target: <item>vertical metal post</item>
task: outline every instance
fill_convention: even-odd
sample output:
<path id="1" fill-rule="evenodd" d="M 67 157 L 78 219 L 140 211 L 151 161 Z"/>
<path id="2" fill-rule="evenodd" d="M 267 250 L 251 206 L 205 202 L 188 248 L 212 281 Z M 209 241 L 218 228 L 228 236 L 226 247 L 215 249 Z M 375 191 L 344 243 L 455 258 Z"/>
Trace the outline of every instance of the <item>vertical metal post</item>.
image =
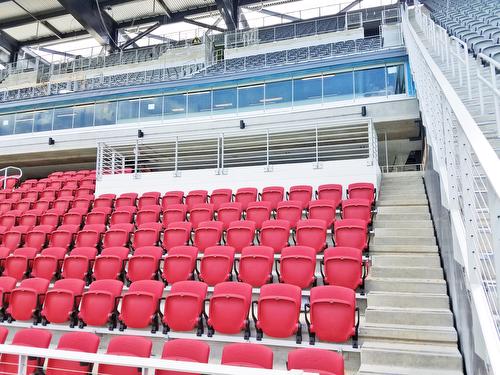
<path id="1" fill-rule="evenodd" d="M 176 137 L 175 141 L 175 145 L 174 166 L 174 176 L 178 176 L 178 137 Z"/>
<path id="2" fill-rule="evenodd" d="M 6 189 L 7 178 L 8 172 L 8 168 L 5 168 L 4 175 L 3 185 L 3 189 Z"/>
<path id="3" fill-rule="evenodd" d="M 464 52 L 465 66 L 466 71 L 466 75 L 468 90 L 468 98 L 471 99 L 472 99 L 471 79 L 470 74 L 469 58 L 468 54 L 468 50 L 467 48 L 463 48 Z"/>
<path id="4" fill-rule="evenodd" d="M 101 148 L 101 142 L 97 143 L 97 147 L 96 164 L 96 180 L 100 180 L 102 176 L 102 167 Z"/>
<path id="5" fill-rule="evenodd" d="M 480 71 L 479 66 L 476 66 L 476 74 L 478 85 L 478 90 L 480 106 L 481 115 L 483 115 L 485 114 L 485 110 L 483 92 L 483 87 L 482 82 L 480 78 L 481 74 Z M 497 126 L 497 134 L 498 132 L 498 124 Z"/>
<path id="6" fill-rule="evenodd" d="M 139 140 L 136 140 L 136 142 L 134 150 L 134 178 L 137 178 L 138 176 L 138 167 L 139 149 Z"/>
<path id="7" fill-rule="evenodd" d="M 491 80 L 493 88 L 493 92 L 492 94 L 494 103 L 496 120 L 497 130 L 497 136 L 500 136 L 500 112 L 498 96 L 496 95 L 497 89 L 496 69 L 495 65 L 490 63 Z"/>
<path id="8" fill-rule="evenodd" d="M 216 174 L 219 175 L 221 174 L 221 170 L 220 165 L 221 165 L 220 160 L 220 137 L 217 137 L 217 165 Z"/>
<path id="9" fill-rule="evenodd" d="M 122 169 L 121 173 L 124 174 L 125 174 L 125 158 L 126 157 L 122 156 Z"/>
<path id="10" fill-rule="evenodd" d="M 221 173 L 224 174 L 224 133 L 222 133 L 221 136 Z"/>
<path id="11" fill-rule="evenodd" d="M 19 355 L 18 360 L 18 366 L 17 375 L 26 375 L 27 373 L 27 368 L 28 356 L 24 355 Z"/>
<path id="12" fill-rule="evenodd" d="M 459 82 L 461 88 L 463 85 L 462 68 L 460 62 L 460 54 L 459 47 L 460 49 L 459 43 L 455 41 L 456 51 L 456 53 L 458 61 L 457 64 L 458 66 Z"/>
<path id="13" fill-rule="evenodd" d="M 386 130 L 384 133 L 385 155 L 386 165 L 386 172 L 389 172 L 389 167 L 388 150 L 387 132 Z"/>
<path id="14" fill-rule="evenodd" d="M 318 128 L 319 127 L 315 126 L 315 160 L 316 158 L 315 168 L 318 169 L 319 167 L 319 147 L 318 132 Z"/>
<path id="15" fill-rule="evenodd" d="M 270 164 L 269 166 L 270 158 L 269 141 L 269 129 L 267 129 L 266 132 L 266 167 L 265 171 L 268 172 L 270 171 Z"/>
<path id="16" fill-rule="evenodd" d="M 116 154 L 115 150 L 112 151 L 111 168 L 111 174 L 114 175 L 115 173 L 115 160 Z"/>

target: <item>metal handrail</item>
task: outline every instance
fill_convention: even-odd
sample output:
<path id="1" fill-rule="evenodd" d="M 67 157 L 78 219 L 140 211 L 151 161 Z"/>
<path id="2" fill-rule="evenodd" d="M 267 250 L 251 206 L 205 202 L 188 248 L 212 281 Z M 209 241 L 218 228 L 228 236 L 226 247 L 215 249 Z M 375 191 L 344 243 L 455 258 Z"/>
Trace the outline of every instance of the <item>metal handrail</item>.
<path id="1" fill-rule="evenodd" d="M 7 181 L 9 177 L 13 179 L 15 175 L 15 178 L 20 179 L 22 176 L 22 171 L 20 168 L 12 166 L 8 166 L 1 169 L 0 170 L 0 174 L 2 181 L 2 188 L 5 189 L 6 187 Z M 11 171 L 15 171 L 18 173 L 9 175 L 10 170 Z"/>
<path id="2" fill-rule="evenodd" d="M 477 76 L 479 85 L 479 89 L 481 110 L 484 115 L 484 97 L 482 91 L 482 86 L 481 82 L 492 90 L 493 96 L 497 128 L 497 136 L 500 137 L 500 107 L 499 102 L 500 92 L 497 86 L 497 81 L 496 70 L 500 70 L 500 63 L 496 61 L 482 53 L 478 53 L 478 58 L 482 59 L 488 63 L 490 67 L 491 81 L 489 81 L 481 75 L 479 69 L 477 72 Z"/>

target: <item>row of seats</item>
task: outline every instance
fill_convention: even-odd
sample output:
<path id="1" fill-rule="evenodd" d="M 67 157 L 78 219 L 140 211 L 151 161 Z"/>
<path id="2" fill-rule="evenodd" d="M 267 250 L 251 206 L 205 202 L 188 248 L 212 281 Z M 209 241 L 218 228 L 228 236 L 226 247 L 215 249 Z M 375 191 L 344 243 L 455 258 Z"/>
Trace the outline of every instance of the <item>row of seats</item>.
<path id="1" fill-rule="evenodd" d="M 246 340 L 251 336 L 250 313 L 253 319 L 258 341 L 265 335 L 274 338 L 287 338 L 295 335 L 297 344 L 302 342 L 302 326 L 300 319 L 302 312 L 302 295 L 300 287 L 289 284 L 266 284 L 261 287 L 258 300 L 252 301 L 252 285 L 241 282 L 223 282 L 216 284 L 211 297 L 207 299 L 208 284 L 200 281 L 181 281 L 173 284 L 167 296 L 163 297 L 164 286 L 162 282 L 153 280 L 134 281 L 122 295 L 123 283 L 117 280 L 95 280 L 85 293 L 83 280 L 67 279 L 57 281 L 49 291 L 49 280 L 38 278 L 23 280 L 17 288 L 13 279 L 2 293 L 3 304 L 2 313 L 6 321 L 31 321 L 45 325 L 49 323 L 68 324 L 72 327 L 107 326 L 111 330 L 117 327 L 122 331 L 128 328 L 143 329 L 150 327 L 153 334 L 158 331 L 161 322 L 165 334 L 171 331 L 195 331 L 201 337 L 207 327 L 207 334 L 210 338 L 215 332 L 223 334 L 237 334 L 243 332 Z M 304 307 L 303 315 L 308 328 L 310 344 L 314 344 L 316 336 L 323 342 L 345 342 L 353 337 L 353 345 L 357 345 L 359 318 L 355 292 L 351 289 L 333 285 L 315 287 L 311 289 L 309 301 Z"/>
<path id="2" fill-rule="evenodd" d="M 304 289 L 317 284 L 316 269 L 317 260 L 315 249 L 305 246 L 292 246 L 283 248 L 278 259 L 274 258 L 274 251 L 270 246 L 258 246 L 244 247 L 240 257 L 236 259 L 234 247 L 226 246 L 207 247 L 202 257 L 198 259 L 198 248 L 191 246 L 175 246 L 163 257 L 161 248 L 149 246 L 138 248 L 131 257 L 126 248 L 116 247 L 106 248 L 98 256 L 96 248 L 86 247 L 75 248 L 69 255 L 57 248 L 49 248 L 38 254 L 22 248 L 2 260 L 2 275 L 17 282 L 30 277 L 42 278 L 50 281 L 60 279 L 75 278 L 86 281 L 112 279 L 122 280 L 128 283 L 143 280 L 161 280 L 168 284 L 196 278 L 212 285 L 232 279 L 248 283 L 257 288 L 274 281 L 273 272 L 277 275 L 277 281 L 292 284 Z M 368 263 L 363 260 L 362 252 L 356 248 L 339 246 L 326 249 L 320 267 L 323 284 L 329 284 L 343 286 L 354 290 L 363 285 L 368 271 Z"/>
<path id="3" fill-rule="evenodd" d="M 344 361 L 341 354 L 321 349 L 314 349 L 308 348 L 289 351 L 287 362 L 287 370 L 295 369 L 318 373 L 322 375 L 344 375 Z M 222 350 L 221 364 L 226 365 L 268 369 L 273 369 L 273 351 L 268 347 L 257 344 L 237 344 L 226 344 Z M 208 363 L 210 355 L 210 346 L 202 341 L 183 339 L 165 341 L 162 351 L 161 358 L 167 360 L 203 363 Z M 152 355 L 152 341 L 146 338 L 129 336 L 118 336 L 110 339 L 105 354 L 148 358 Z M 92 333 L 82 332 L 71 332 L 61 336 L 57 345 L 58 350 L 89 353 L 97 353 L 100 342 L 100 337 Z M 56 359 L 48 359 L 45 375 L 59 375 L 93 373 L 93 363 Z M 49 331 L 37 329 L 24 329 L 17 332 L 12 339 L 12 345 L 16 345 L 37 348 L 49 348 L 52 336 Z M 143 369 L 116 365 L 100 364 L 96 373 L 110 375 L 136 375 Z M 18 355 L 2 354 L 0 358 L 0 372 L 12 374 L 18 373 Z M 27 374 L 43 373 L 45 358 L 33 356 L 28 358 L 27 369 Z M 0 326 L 0 343 L 4 344 L 8 334 L 8 330 Z M 155 375 L 178 375 L 176 371 L 156 370 Z"/>

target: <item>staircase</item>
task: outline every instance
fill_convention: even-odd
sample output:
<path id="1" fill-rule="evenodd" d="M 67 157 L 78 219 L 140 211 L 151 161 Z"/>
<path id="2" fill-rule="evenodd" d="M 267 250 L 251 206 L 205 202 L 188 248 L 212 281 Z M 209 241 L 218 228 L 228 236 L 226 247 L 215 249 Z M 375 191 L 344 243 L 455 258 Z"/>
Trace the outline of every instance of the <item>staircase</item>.
<path id="1" fill-rule="evenodd" d="M 455 76 L 453 76 L 453 71 L 442 58 L 434 49 L 430 40 L 428 40 L 415 19 L 413 10 L 410 14 L 410 22 L 419 37 L 431 56 L 439 67 L 458 95 L 478 125 L 485 136 L 489 141 L 496 153 L 500 156 L 500 137 L 497 136 L 497 128 L 495 114 L 495 109 L 493 99 L 493 95 L 489 89 L 485 91 L 485 86 L 483 86 L 484 114 L 481 114 L 479 90 L 477 75 L 478 69 L 482 77 L 491 77 L 491 71 L 489 66 L 485 67 L 475 59 L 471 53 L 468 54 L 468 61 L 471 73 L 471 99 L 469 96 L 465 68 L 462 63 L 461 69 L 462 69 L 463 84 L 461 87 L 457 64 L 455 67 Z M 500 87 L 500 75 L 497 74 L 497 87 Z M 450 43 L 450 50 L 455 50 L 455 46 L 451 44 L 451 39 L 448 39 Z M 429 12 L 424 7 L 421 12 Z M 463 59 L 463 51 L 460 52 Z"/>
<path id="2" fill-rule="evenodd" d="M 374 224 L 374 234 L 370 246 L 372 264 L 366 286 L 368 292 L 365 322 L 360 333 L 364 340 L 361 351 L 361 360 L 360 375 L 462 375 L 462 358 L 457 346 L 457 337 L 440 259 L 421 172 L 403 172 L 383 175 Z"/>

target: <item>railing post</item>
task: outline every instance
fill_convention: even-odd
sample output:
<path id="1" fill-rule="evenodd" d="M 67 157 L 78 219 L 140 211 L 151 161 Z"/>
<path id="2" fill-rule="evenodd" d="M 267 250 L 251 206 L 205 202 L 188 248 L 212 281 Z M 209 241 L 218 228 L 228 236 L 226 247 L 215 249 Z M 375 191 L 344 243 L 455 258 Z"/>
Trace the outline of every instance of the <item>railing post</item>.
<path id="1" fill-rule="evenodd" d="M 482 81 L 480 78 L 481 75 L 479 66 L 477 66 L 476 72 L 476 76 L 478 84 L 478 90 L 480 106 L 481 115 L 483 115 L 485 114 L 485 110 L 483 92 L 483 88 Z M 498 130 L 498 125 L 497 128 Z"/>
<path id="2" fill-rule="evenodd" d="M 100 180 L 102 176 L 102 158 L 101 153 L 102 145 L 99 141 L 97 144 L 96 167 L 96 180 Z"/>
<path id="3" fill-rule="evenodd" d="M 464 86 L 463 85 L 462 68 L 460 62 L 460 47 L 459 43 L 455 41 L 456 51 L 456 55 L 458 60 L 457 65 L 458 65 L 459 83 L 460 87 Z"/>
<path id="4" fill-rule="evenodd" d="M 220 159 L 220 142 L 221 144 L 220 136 L 218 136 L 217 139 L 217 165 L 216 174 L 219 175 L 221 174 L 221 169 L 220 164 L 221 166 Z"/>
<path id="5" fill-rule="evenodd" d="M 315 126 L 315 163 L 314 167 L 315 169 L 319 169 L 320 168 L 319 157 L 319 141 L 318 132 L 318 128 L 319 127 Z"/>
<path id="6" fill-rule="evenodd" d="M 266 163 L 265 172 L 269 172 L 271 171 L 270 160 L 270 153 L 269 140 L 270 136 L 269 133 L 269 129 L 267 129 L 266 132 Z"/>
<path id="7" fill-rule="evenodd" d="M 115 173 L 115 161 L 116 153 L 114 149 L 112 152 L 111 169 L 111 174 L 114 175 Z"/>
<path id="8" fill-rule="evenodd" d="M 134 150 L 134 178 L 138 178 L 138 167 L 139 149 L 139 142 L 137 139 L 136 142 Z"/>
<path id="9" fill-rule="evenodd" d="M 497 130 L 497 137 L 500 136 L 500 113 L 499 102 L 497 94 L 497 84 L 496 71 L 496 67 L 492 64 L 490 62 L 491 81 L 493 88 L 493 92 L 492 94 L 494 103 L 496 120 Z"/>
<path id="10" fill-rule="evenodd" d="M 471 99 L 472 99 L 471 79 L 470 74 L 470 66 L 469 61 L 468 50 L 467 48 L 463 48 L 464 50 L 465 67 L 466 71 L 466 75 L 468 90 L 468 98 Z"/>
<path id="11" fill-rule="evenodd" d="M 18 360 L 18 366 L 17 375 L 26 375 L 27 373 L 27 368 L 28 356 L 24 355 L 19 355 Z"/>
<path id="12" fill-rule="evenodd" d="M 178 167 L 178 137 L 177 136 L 175 140 L 175 144 L 174 167 L 174 176 L 177 177 L 179 176 Z"/>
<path id="13" fill-rule="evenodd" d="M 222 133 L 221 136 L 221 174 L 225 174 L 224 171 L 224 137 L 224 133 Z"/>
<path id="14" fill-rule="evenodd" d="M 488 202 L 490 217 L 490 230 L 492 238 L 492 249 L 494 260 L 496 284 L 497 300 L 497 306 L 500 306 L 500 198 L 495 193 L 495 189 L 490 185 L 488 188 Z"/>

